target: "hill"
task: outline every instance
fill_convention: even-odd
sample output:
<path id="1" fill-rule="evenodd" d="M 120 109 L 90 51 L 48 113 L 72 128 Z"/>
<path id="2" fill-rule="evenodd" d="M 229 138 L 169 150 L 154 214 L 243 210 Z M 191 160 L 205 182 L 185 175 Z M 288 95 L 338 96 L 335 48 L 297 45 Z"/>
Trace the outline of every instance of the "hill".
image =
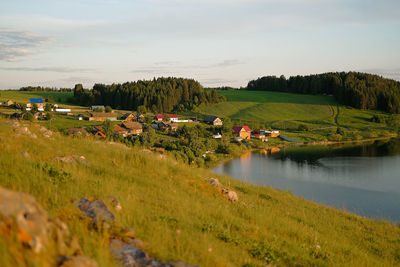
<path id="1" fill-rule="evenodd" d="M 44 129 L 33 123 L 18 124 L 0 119 L 0 158 L 1 174 L 0 185 L 6 188 L 30 194 L 49 212 L 49 216 L 65 222 L 73 235 L 77 237 L 84 254 L 96 260 L 100 266 L 113 266 L 117 262 L 109 255 L 109 243 L 117 228 L 130 227 L 134 229 L 136 237 L 144 242 L 140 246 L 151 256 L 163 261 L 178 260 L 203 266 L 262 266 L 268 263 L 291 266 L 308 266 L 312 265 L 327 266 L 359 265 L 392 266 L 400 264 L 400 228 L 385 222 L 375 221 L 304 200 L 285 192 L 266 187 L 252 186 L 225 176 L 217 176 L 205 169 L 193 168 L 162 155 L 138 148 L 128 148 L 121 144 L 101 142 L 90 138 L 71 138 L 55 133 L 46 138 L 43 134 Z M 109 228 L 95 228 L 83 216 L 76 203 L 84 197 L 90 200 L 103 199 L 113 195 L 120 201 L 122 210 L 115 213 L 117 223 Z M 0 261 L 2 266 L 31 265 L 34 258 L 25 257 L 6 236 L 6 232 L 0 230 Z M 238 197 L 236 202 L 229 201 L 221 192 L 220 187 L 214 187 L 209 182 L 210 177 L 217 177 L 223 186 L 235 191 Z"/>
<path id="2" fill-rule="evenodd" d="M 287 135 L 306 141 L 325 141 L 328 135 L 336 133 L 338 126 L 345 135 L 344 139 L 355 140 L 353 139 L 381 137 L 392 135 L 397 135 L 399 115 L 390 115 L 386 113 L 374 110 L 362 110 L 342 105 L 335 100 L 334 97 L 326 95 L 311 95 L 279 92 L 240 90 L 221 90 L 217 92 L 226 97 L 227 101 L 222 103 L 215 104 L 209 107 L 200 109 L 201 114 L 221 116 L 230 118 L 237 124 L 247 124 L 251 127 L 256 128 L 262 127 L 282 130 Z M 370 120 L 375 116 L 382 116 L 387 118 L 379 123 Z M 299 125 L 305 125 L 309 131 L 299 130 Z"/>
<path id="3" fill-rule="evenodd" d="M 306 94 L 319 94 L 332 95 L 342 104 L 361 109 L 376 109 L 392 113 L 400 113 L 400 82 L 391 79 L 387 79 L 377 75 L 357 72 L 334 72 L 320 74 L 303 76 L 297 75 L 287 79 L 283 76 L 278 77 L 274 76 L 266 76 L 250 81 L 247 86 L 247 90 L 256 90 L 288 92 Z"/>

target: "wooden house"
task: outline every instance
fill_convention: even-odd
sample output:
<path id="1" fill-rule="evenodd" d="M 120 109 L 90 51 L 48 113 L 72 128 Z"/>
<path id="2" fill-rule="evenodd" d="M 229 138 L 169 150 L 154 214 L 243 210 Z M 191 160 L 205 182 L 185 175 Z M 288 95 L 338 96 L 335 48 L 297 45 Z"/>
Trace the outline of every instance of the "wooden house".
<path id="1" fill-rule="evenodd" d="M 238 136 L 246 140 L 251 138 L 251 129 L 247 126 L 236 126 L 232 128 L 233 130 L 237 135 Z"/>
<path id="2" fill-rule="evenodd" d="M 137 121 L 139 122 L 143 122 L 145 118 L 145 116 L 143 114 L 139 113 L 137 114 L 136 115 Z"/>
<path id="3" fill-rule="evenodd" d="M 222 120 L 218 117 L 214 116 L 209 116 L 205 118 L 204 122 L 211 125 L 218 126 L 222 126 L 223 124 Z"/>
<path id="4" fill-rule="evenodd" d="M 89 118 L 88 116 L 88 120 L 91 121 L 107 121 L 105 120 L 116 121 L 117 119 L 117 114 L 113 113 L 91 113 Z"/>
<path id="5" fill-rule="evenodd" d="M 123 128 L 127 129 L 128 133 L 126 134 L 131 134 L 138 135 L 142 133 L 143 131 L 143 125 L 141 123 L 137 122 L 124 122 L 122 125 Z"/>
<path id="6" fill-rule="evenodd" d="M 2 105 L 6 106 L 10 106 L 14 105 L 14 102 L 12 100 L 8 100 L 2 103 L 4 104 Z"/>
<path id="7" fill-rule="evenodd" d="M 126 121 L 137 121 L 137 117 L 132 113 L 128 113 L 124 114 L 121 118 L 121 120 Z"/>

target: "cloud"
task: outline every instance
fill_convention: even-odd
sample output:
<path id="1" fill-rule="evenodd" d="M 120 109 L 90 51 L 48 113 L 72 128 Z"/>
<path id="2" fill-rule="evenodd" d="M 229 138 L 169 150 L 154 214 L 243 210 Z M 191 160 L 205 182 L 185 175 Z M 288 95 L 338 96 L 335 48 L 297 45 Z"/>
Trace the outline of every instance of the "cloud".
<path id="1" fill-rule="evenodd" d="M 157 62 L 153 65 L 133 70 L 132 73 L 145 73 L 149 74 L 170 73 L 179 73 L 185 70 L 194 70 L 214 68 L 224 68 L 242 64 L 245 62 L 235 59 L 227 59 L 229 60 L 224 60 L 216 63 L 206 64 L 185 65 L 178 61 L 167 61 Z"/>
<path id="2" fill-rule="evenodd" d="M 21 71 L 40 72 L 49 72 L 68 73 L 73 73 L 77 72 L 78 73 L 87 72 L 91 72 L 95 71 L 94 69 L 86 68 L 80 68 L 62 67 L 0 67 L 1 70 L 14 71 Z"/>
<path id="3" fill-rule="evenodd" d="M 32 54 L 40 47 L 45 43 L 51 39 L 48 37 L 36 35 L 30 32 L 5 29 L 0 29 L 0 60 L 11 62 L 17 61 L 22 58 Z"/>
<path id="4" fill-rule="evenodd" d="M 370 69 L 364 69 L 360 70 L 360 72 L 364 72 L 374 74 L 380 75 L 386 78 L 393 79 L 399 81 L 400 81 L 400 68 L 374 68 Z"/>

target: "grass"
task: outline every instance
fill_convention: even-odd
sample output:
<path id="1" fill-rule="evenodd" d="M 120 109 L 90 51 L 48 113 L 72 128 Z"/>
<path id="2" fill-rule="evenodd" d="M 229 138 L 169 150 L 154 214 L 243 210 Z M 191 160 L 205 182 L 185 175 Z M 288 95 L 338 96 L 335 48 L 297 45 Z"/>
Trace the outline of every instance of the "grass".
<path id="1" fill-rule="evenodd" d="M 142 239 L 149 254 L 164 261 L 179 260 L 203 266 L 264 266 L 269 263 L 286 266 L 355 266 L 392 266 L 400 264 L 400 228 L 385 222 L 374 221 L 305 200 L 272 188 L 249 185 L 226 176 L 217 176 L 204 169 L 193 168 L 170 159 L 161 159 L 154 154 L 144 153 L 139 149 L 99 142 L 91 138 L 71 138 L 59 134 L 49 139 L 43 138 L 34 124 L 27 124 L 38 136 L 37 140 L 26 137 L 15 137 L 11 127 L 4 120 L 0 120 L 0 186 L 32 194 L 51 216 L 60 218 L 67 223 L 73 235 L 78 237 L 85 254 L 96 259 L 100 266 L 112 266 L 116 263 L 108 255 L 108 234 L 89 229 L 73 202 L 83 197 L 102 199 L 109 195 L 115 195 L 121 202 L 123 209 L 117 216 L 118 225 L 133 227 L 138 238 Z M 206 181 L 208 177 L 215 177 L 238 193 L 239 203 L 231 203 Z M 6 267 L 18 251 L 13 249 L 13 244 L 5 244 L 0 236 L 0 263 Z M 53 157 L 65 155 L 84 155 L 91 166 L 54 162 Z M 41 167 L 46 164 L 70 174 L 64 179 L 55 179 Z M 28 151 L 30 158 L 23 158 L 22 151 Z"/>
<path id="2" fill-rule="evenodd" d="M 384 123 L 377 123 L 369 121 L 373 115 L 385 114 L 379 111 L 369 110 L 360 110 L 348 107 L 338 104 L 332 96 L 312 95 L 294 94 L 288 93 L 261 91 L 231 90 L 221 90 L 217 93 L 224 95 L 228 101 L 200 109 L 200 113 L 204 115 L 212 115 L 231 118 L 237 124 L 247 124 L 255 128 L 264 127 L 282 130 L 284 134 L 307 142 L 312 141 L 324 141 L 329 134 L 336 131 L 337 127 L 342 127 L 346 134 L 344 139 L 356 136 L 362 136 L 362 138 L 369 138 L 372 131 L 378 137 L 389 135 L 393 136 L 397 135 L 397 129 L 389 127 Z M 299 132 L 298 128 L 301 124 L 305 125 L 312 131 L 304 132 Z"/>

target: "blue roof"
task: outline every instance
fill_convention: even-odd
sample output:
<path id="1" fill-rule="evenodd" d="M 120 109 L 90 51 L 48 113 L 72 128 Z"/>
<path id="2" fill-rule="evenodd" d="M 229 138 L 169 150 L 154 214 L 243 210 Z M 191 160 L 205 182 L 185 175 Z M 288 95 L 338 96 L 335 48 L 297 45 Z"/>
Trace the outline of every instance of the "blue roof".
<path id="1" fill-rule="evenodd" d="M 33 103 L 43 103 L 43 99 L 41 98 L 30 98 L 30 102 Z"/>

